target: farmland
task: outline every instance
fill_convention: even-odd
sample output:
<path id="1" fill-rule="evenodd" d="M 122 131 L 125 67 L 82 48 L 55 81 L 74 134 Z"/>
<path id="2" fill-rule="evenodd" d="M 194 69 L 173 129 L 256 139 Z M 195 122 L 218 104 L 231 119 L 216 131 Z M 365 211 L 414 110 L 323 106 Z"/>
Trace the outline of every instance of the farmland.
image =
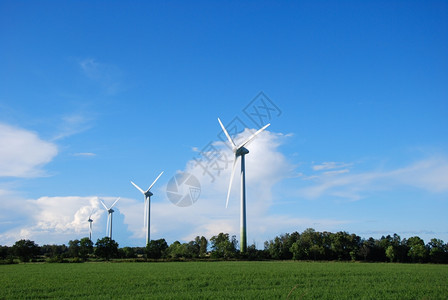
<path id="1" fill-rule="evenodd" d="M 219 262 L 177 262 L 155 263 L 114 263 L 96 262 L 77 264 L 46 264 L 32 263 L 0 266 L 0 299 L 25 298 L 86 298 L 95 299 L 118 298 L 192 299 L 237 298 L 286 299 L 288 295 L 290 299 L 409 299 L 446 299 L 448 292 L 448 265 L 418 264 L 314 262 L 272 261 L 257 262 L 237 261 L 221 261 Z"/>

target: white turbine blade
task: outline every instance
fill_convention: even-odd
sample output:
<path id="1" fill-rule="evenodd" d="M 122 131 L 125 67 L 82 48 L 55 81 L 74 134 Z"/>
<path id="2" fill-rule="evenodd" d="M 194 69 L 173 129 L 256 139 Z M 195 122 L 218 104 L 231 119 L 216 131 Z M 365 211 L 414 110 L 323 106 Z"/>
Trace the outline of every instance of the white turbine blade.
<path id="1" fill-rule="evenodd" d="M 95 211 L 95 209 L 92 209 L 92 210 L 89 216 L 89 219 L 91 219 L 91 217 Z"/>
<path id="2" fill-rule="evenodd" d="M 235 143 L 233 141 L 227 131 L 219 118 L 218 119 L 219 123 L 228 139 L 233 147 L 234 148 L 236 147 Z"/>
<path id="3" fill-rule="evenodd" d="M 269 126 L 270 126 L 270 123 L 266 125 L 253 134 L 244 142 L 239 146 L 238 145 L 238 149 L 245 146 L 246 145 L 253 140 L 256 136 L 257 135 L 264 130 Z"/>
<path id="4" fill-rule="evenodd" d="M 229 186 L 227 196 L 226 203 L 226 207 L 227 209 L 228 205 L 231 189 L 234 176 L 235 172 L 235 168 L 238 160 L 238 157 L 235 157 L 235 158 L 232 169 L 231 174 Z"/>
<path id="5" fill-rule="evenodd" d="M 135 186 L 142 194 L 146 194 L 145 193 L 141 188 L 131 181 L 131 184 Z"/>
<path id="6" fill-rule="evenodd" d="M 113 207 L 114 207 L 114 206 L 118 201 L 120 198 L 119 196 L 111 206 L 110 209 Z"/>
<path id="7" fill-rule="evenodd" d="M 150 186 L 147 191 L 147 192 L 150 191 L 150 190 L 153 186 L 163 173 L 163 170 L 159 175 Z"/>
<path id="8" fill-rule="evenodd" d="M 100 200 L 101 204 L 103 205 L 106 210 L 109 210 L 102 200 Z"/>

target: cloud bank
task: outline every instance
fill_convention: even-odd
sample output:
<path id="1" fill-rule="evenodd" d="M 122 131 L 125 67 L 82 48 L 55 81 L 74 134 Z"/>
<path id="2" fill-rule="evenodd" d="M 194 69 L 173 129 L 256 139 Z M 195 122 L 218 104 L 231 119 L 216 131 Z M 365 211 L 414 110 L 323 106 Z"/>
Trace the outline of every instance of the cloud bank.
<path id="1" fill-rule="evenodd" d="M 0 177 L 20 177 L 24 178 L 44 176 L 45 172 L 42 170 L 42 166 L 48 163 L 59 153 L 56 145 L 49 142 L 44 141 L 38 137 L 38 135 L 32 132 L 5 124 L 0 123 Z"/>
<path id="2" fill-rule="evenodd" d="M 299 190 L 298 195 L 311 199 L 315 199 L 326 196 L 331 196 L 349 199 L 350 200 L 359 200 L 365 197 L 366 193 L 373 192 L 379 190 L 390 190 L 402 186 L 408 186 L 424 190 L 431 193 L 439 193 L 448 192 L 448 160 L 443 157 L 431 157 L 413 163 L 407 166 L 390 170 L 380 170 L 363 172 L 351 173 L 347 167 L 353 164 L 333 163 L 326 163 L 317 166 L 313 166 L 313 170 L 318 171 L 331 169 L 333 170 L 315 174 L 307 178 L 313 183 L 308 186 Z M 335 171 L 336 166 L 344 168 Z"/>
<path id="3" fill-rule="evenodd" d="M 263 242 L 285 232 L 301 231 L 311 226 L 317 230 L 338 231 L 376 216 L 357 215 L 355 220 L 336 216 L 328 217 L 304 217 L 308 214 L 294 203 L 290 210 L 278 212 L 276 208 L 285 194 L 279 190 L 278 184 L 293 194 L 293 198 L 302 201 L 311 200 L 321 202 L 334 198 L 352 201 L 363 199 L 367 195 L 380 191 L 411 187 L 430 193 L 448 193 L 448 160 L 443 157 L 429 157 L 399 168 L 357 172 L 351 170 L 355 163 L 335 162 L 316 163 L 311 166 L 311 176 L 297 176 L 297 167 L 279 149 L 291 136 L 264 130 L 247 148 L 251 151 L 246 157 L 247 213 L 248 243 L 255 243 L 257 247 L 262 248 Z M 233 159 L 233 154 L 228 145 L 219 140 L 211 143 L 210 151 L 198 152 L 179 172 L 188 172 L 197 178 L 201 185 L 200 199 L 189 207 L 178 207 L 171 203 L 166 194 L 166 185 L 160 185 L 176 174 L 165 174 L 165 179 L 154 186 L 151 207 L 151 235 L 152 239 L 165 238 L 170 243 L 176 240 L 189 241 L 199 234 L 209 238 L 221 232 L 226 232 L 239 238 L 240 216 L 240 184 L 238 163 L 227 210 L 225 204 Z M 25 199 L 12 192 L 9 186 L 0 186 L 0 202 L 4 211 L 17 213 L 20 205 L 20 220 L 4 219 L 8 229 L 0 234 L 0 244 L 11 244 L 21 238 L 30 238 L 41 244 L 48 243 L 66 243 L 70 240 L 88 236 L 88 216 L 94 209 L 94 239 L 104 237 L 107 215 L 96 196 L 85 197 L 71 196 L 40 197 L 36 199 Z M 15 174 L 10 176 L 25 176 L 42 174 L 41 167 L 57 154 L 57 147 L 41 140 L 35 134 L 3 124 L 2 141 L 9 141 L 10 150 L 6 152 L 13 164 L 4 159 L 0 161 L 3 174 Z M 120 245 L 145 246 L 145 228 L 143 228 L 144 202 L 136 193 L 135 199 L 123 198 L 117 204 L 114 215 L 114 236 Z M 30 145 L 25 149 L 38 149 L 37 154 L 28 150 L 34 159 L 22 161 L 23 156 L 16 153 L 13 149 L 23 149 L 17 145 Z M 247 129 L 237 138 L 243 139 L 249 136 L 253 131 Z M 206 157 L 218 159 L 219 165 L 207 162 Z M 113 202 L 117 196 L 102 197 L 103 200 Z M 15 198 L 14 205 L 9 205 L 5 199 Z"/>

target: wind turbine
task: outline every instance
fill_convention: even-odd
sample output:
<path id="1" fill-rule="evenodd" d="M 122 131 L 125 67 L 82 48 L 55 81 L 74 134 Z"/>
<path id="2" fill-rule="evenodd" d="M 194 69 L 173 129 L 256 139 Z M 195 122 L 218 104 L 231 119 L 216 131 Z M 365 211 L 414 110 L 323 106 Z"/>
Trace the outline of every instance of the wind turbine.
<path id="1" fill-rule="evenodd" d="M 92 225 L 93 219 L 92 221 L 91 217 L 94 212 L 94 210 L 92 210 L 90 215 L 89 216 L 88 223 L 89 221 L 89 239 L 92 240 Z"/>
<path id="2" fill-rule="evenodd" d="M 112 241 L 112 219 L 114 210 L 112 209 L 116 203 L 117 203 L 120 198 L 120 197 L 115 200 L 115 201 L 109 208 L 106 206 L 102 200 L 100 200 L 102 204 L 108 213 L 108 216 L 106 228 L 106 235 L 108 231 L 109 233 L 109 237 Z"/>
<path id="3" fill-rule="evenodd" d="M 219 118 L 218 119 L 219 123 L 222 128 L 232 147 L 235 157 L 233 164 L 227 196 L 226 205 L 227 209 L 231 189 L 237 161 L 240 156 L 241 158 L 241 204 L 240 227 L 240 252 L 246 252 L 247 247 L 246 224 L 246 212 L 245 173 L 245 155 L 249 153 L 248 149 L 244 147 L 250 142 L 261 132 L 271 125 L 269 124 L 266 125 L 253 134 L 245 141 L 238 146 L 234 142 L 227 131 Z"/>
<path id="4" fill-rule="evenodd" d="M 150 190 L 163 173 L 163 170 L 159 175 L 149 187 L 149 188 L 145 191 L 138 186 L 133 182 L 131 180 L 131 184 L 135 186 L 144 196 L 145 201 L 144 216 L 144 225 L 146 228 L 146 244 L 147 246 L 150 241 L 150 198 L 153 194 Z"/>

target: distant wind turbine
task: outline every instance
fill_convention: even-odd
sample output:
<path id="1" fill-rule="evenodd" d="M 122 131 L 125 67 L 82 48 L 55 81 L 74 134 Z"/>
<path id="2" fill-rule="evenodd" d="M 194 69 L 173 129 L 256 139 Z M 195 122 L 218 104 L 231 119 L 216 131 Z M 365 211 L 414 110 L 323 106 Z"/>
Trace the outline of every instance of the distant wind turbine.
<path id="1" fill-rule="evenodd" d="M 150 241 L 150 198 L 153 194 L 154 193 L 150 192 L 151 189 L 163 173 L 163 170 L 159 175 L 149 187 L 149 188 L 145 191 L 138 186 L 133 182 L 131 180 L 131 184 L 135 186 L 144 196 L 145 202 L 144 201 L 145 206 L 144 211 L 144 225 L 146 228 L 146 244 L 147 246 Z"/>
<path id="2" fill-rule="evenodd" d="M 120 198 L 120 197 L 115 200 L 115 201 L 109 208 L 106 206 L 102 200 L 100 200 L 103 206 L 108 213 L 108 217 L 106 227 L 106 235 L 109 231 L 109 237 L 112 241 L 112 222 L 113 214 L 114 210 L 112 209 L 116 203 L 117 203 Z"/>
<path id="3" fill-rule="evenodd" d="M 246 221 L 246 212 L 245 173 L 245 155 L 249 153 L 249 150 L 244 147 L 250 142 L 261 132 L 271 125 L 269 124 L 266 125 L 253 134 L 245 141 L 238 146 L 234 142 L 227 131 L 219 118 L 218 117 L 218 121 L 230 143 L 232 145 L 232 149 L 235 155 L 235 158 L 233 164 L 227 196 L 226 205 L 227 209 L 231 189 L 237 161 L 240 156 L 241 158 L 241 204 L 240 227 L 240 252 L 246 252 L 247 248 Z"/>
<path id="4" fill-rule="evenodd" d="M 92 215 L 94 212 L 94 210 L 92 210 L 91 215 L 90 213 L 88 221 L 89 223 L 89 238 L 91 242 L 92 239 L 92 224 L 93 220 L 91 219 Z"/>

